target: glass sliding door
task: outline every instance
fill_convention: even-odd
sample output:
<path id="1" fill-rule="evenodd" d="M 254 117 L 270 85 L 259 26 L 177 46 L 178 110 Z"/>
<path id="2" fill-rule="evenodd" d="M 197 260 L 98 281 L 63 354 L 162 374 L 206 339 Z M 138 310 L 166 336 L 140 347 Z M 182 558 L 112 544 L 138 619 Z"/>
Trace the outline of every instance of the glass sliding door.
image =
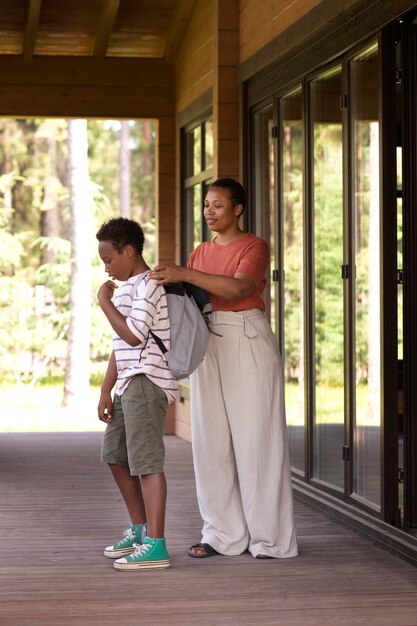
<path id="1" fill-rule="evenodd" d="M 341 65 L 318 76 L 310 82 L 310 123 L 312 198 L 313 260 L 312 276 L 313 280 L 313 348 L 314 370 L 313 455 L 313 477 L 339 490 L 344 490 L 344 464 L 342 456 L 344 440 L 344 306 L 341 267 L 343 263 L 343 156 L 342 113 L 340 104 L 341 84 Z"/>
<path id="2" fill-rule="evenodd" d="M 379 124 L 378 113 L 379 91 L 379 65 L 378 47 L 375 43 L 350 61 L 350 106 L 352 141 L 352 187 L 354 274 L 354 359 L 355 394 L 353 428 L 353 494 L 362 498 L 376 506 L 380 506 L 381 399 L 381 301 L 380 274 L 381 270 L 379 178 Z"/>
<path id="3" fill-rule="evenodd" d="M 304 313 L 305 299 L 304 259 L 303 134 L 302 111 L 302 93 L 301 86 L 280 99 L 279 104 L 280 138 L 280 188 L 279 192 L 282 220 L 282 240 L 281 245 L 283 256 L 282 290 L 283 310 L 283 358 L 285 382 L 285 398 L 291 462 L 292 468 L 305 473 L 305 330 Z"/>
<path id="4" fill-rule="evenodd" d="M 272 104 L 254 113 L 254 144 L 256 157 L 254 161 L 255 175 L 255 190 L 254 225 L 253 232 L 268 241 L 270 249 L 270 272 L 267 276 L 267 283 L 263 295 L 267 308 L 267 313 L 274 333 L 279 336 L 277 312 L 278 292 L 278 284 L 273 278 L 278 265 L 277 254 L 277 239 L 275 201 L 275 161 L 273 132 L 274 124 L 274 110 Z"/>

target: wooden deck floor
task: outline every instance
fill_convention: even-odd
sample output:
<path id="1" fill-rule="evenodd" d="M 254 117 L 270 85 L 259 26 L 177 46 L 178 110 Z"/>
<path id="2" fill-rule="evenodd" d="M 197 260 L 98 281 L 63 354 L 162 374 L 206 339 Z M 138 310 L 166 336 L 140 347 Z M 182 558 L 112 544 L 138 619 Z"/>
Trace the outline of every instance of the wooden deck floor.
<path id="1" fill-rule="evenodd" d="M 237 557 L 216 557 L 200 561 L 187 557 L 188 545 L 199 540 L 200 520 L 195 498 L 190 445 L 175 437 L 167 437 L 167 474 L 168 482 L 167 537 L 173 566 L 169 570 L 125 573 L 113 570 L 111 561 L 102 556 L 103 547 L 113 541 L 127 525 L 125 510 L 107 468 L 97 461 L 101 433 L 88 434 L 0 435 L 0 625 L 5 626 L 86 626 L 174 625 L 227 626 L 364 624 L 397 626 L 417 624 L 417 569 L 297 502 L 296 515 L 300 557 L 288 560 L 256 560 L 247 554 Z"/>

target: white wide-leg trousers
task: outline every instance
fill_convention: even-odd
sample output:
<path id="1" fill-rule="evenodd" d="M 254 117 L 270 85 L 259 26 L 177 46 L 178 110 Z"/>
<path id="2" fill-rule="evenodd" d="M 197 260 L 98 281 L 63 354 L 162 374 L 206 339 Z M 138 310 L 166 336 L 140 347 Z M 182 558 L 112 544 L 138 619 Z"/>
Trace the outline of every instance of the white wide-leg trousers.
<path id="1" fill-rule="evenodd" d="M 222 336 L 211 335 L 209 348 L 204 360 L 191 377 L 191 405 L 193 454 L 198 502 L 203 521 L 202 540 L 223 555 L 237 555 L 248 549 L 253 556 L 260 554 L 278 558 L 297 556 L 297 543 L 294 525 L 292 493 L 284 403 L 283 378 L 281 360 L 276 339 L 263 312 L 254 309 L 242 312 L 215 312 L 210 316 L 213 330 Z"/>

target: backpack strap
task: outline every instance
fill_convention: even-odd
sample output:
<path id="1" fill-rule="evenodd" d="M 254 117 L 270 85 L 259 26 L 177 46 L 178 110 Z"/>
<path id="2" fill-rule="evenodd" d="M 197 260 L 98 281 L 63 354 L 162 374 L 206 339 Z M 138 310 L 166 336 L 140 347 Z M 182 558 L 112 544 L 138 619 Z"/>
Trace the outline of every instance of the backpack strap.
<path id="1" fill-rule="evenodd" d="M 137 287 L 142 281 L 148 273 L 152 271 L 153 270 L 149 269 L 147 270 L 138 276 L 137 280 L 134 283 L 131 290 L 131 295 L 133 301 L 134 294 Z"/>
<path id="2" fill-rule="evenodd" d="M 167 352 L 167 349 L 161 339 L 151 330 L 148 332 L 150 333 L 157 344 L 163 355 L 164 354 Z"/>
<path id="3" fill-rule="evenodd" d="M 147 270 L 141 274 L 139 276 L 133 285 L 131 291 L 132 299 L 133 301 L 134 294 L 137 287 L 142 281 L 148 273 L 152 271 L 151 269 Z M 151 330 L 148 332 L 150 333 L 157 344 L 163 355 L 167 352 L 167 349 L 161 339 Z"/>

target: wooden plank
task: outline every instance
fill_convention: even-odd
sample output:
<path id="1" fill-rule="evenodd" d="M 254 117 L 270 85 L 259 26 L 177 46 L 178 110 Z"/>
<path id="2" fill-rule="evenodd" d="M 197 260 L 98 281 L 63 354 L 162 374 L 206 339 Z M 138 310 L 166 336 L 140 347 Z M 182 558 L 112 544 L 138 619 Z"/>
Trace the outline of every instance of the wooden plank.
<path id="1" fill-rule="evenodd" d="M 87 0 L 89 1 L 73 0 L 69 2 L 43 0 L 36 40 L 35 55 L 81 55 L 90 56 L 92 52 L 97 21 L 97 17 L 103 4 L 103 0 Z"/>
<path id="2" fill-rule="evenodd" d="M 62 85 L 56 86 L 51 85 L 43 86 L 41 92 L 38 86 L 5 86 L 0 84 L 0 115 L 15 117 L 50 117 L 71 118 L 80 117 L 118 119 L 150 119 L 173 114 L 173 95 L 170 89 L 161 88 L 145 89 L 134 87 L 97 86 L 93 88 L 88 86 L 76 86 L 66 87 Z"/>
<path id="3" fill-rule="evenodd" d="M 97 58 L 104 58 L 106 54 L 116 18 L 120 3 L 120 0 L 103 0 L 101 12 L 98 18 L 97 27 L 95 37 L 93 55 Z"/>
<path id="4" fill-rule="evenodd" d="M 181 45 L 183 38 L 186 34 L 189 23 L 196 4 L 196 0 L 180 0 L 176 2 L 175 12 L 171 19 L 169 29 L 166 35 L 164 52 L 164 56 L 167 60 L 172 61 L 174 60 Z"/>
<path id="5" fill-rule="evenodd" d="M 237 75 L 237 69 L 239 54 L 239 19 L 238 4 L 233 0 L 226 3 L 217 2 L 215 8 L 215 33 L 218 43 L 215 56 L 214 112 L 215 126 L 215 149 L 214 168 L 217 176 L 224 176 L 239 177 L 239 125 Z"/>
<path id="6" fill-rule="evenodd" d="M 171 230 L 165 231 L 161 229 L 158 229 L 157 240 L 157 252 L 156 263 L 173 263 L 175 260 L 175 254 L 174 233 L 175 231 Z"/>
<path id="7" fill-rule="evenodd" d="M 205 2 L 205 0 L 198 0 L 175 62 L 176 111 L 180 111 L 184 109 L 205 93 L 212 88 L 213 78 L 213 51 L 214 47 L 212 23 L 213 19 L 213 9 L 212 2 Z"/>
<path id="8" fill-rule="evenodd" d="M 102 553 L 104 547 L 115 540 L 128 523 L 124 505 L 107 468 L 98 461 L 102 432 L 66 434 L 0 434 L 0 530 L 1 550 L 0 585 L 0 623 L 9 626 L 133 626 L 138 624 L 164 626 L 203 626 L 320 625 L 348 624 L 384 626 L 416 624 L 417 604 L 417 569 L 297 501 L 295 508 L 300 557 L 287 560 L 256 560 L 247 553 L 234 557 L 216 557 L 205 560 L 190 559 L 187 554 L 188 546 L 199 539 L 201 522 L 197 506 L 190 444 L 173 436 L 166 436 L 166 471 L 168 486 L 166 533 L 173 568 L 167 570 L 127 573 L 116 572 Z"/>
<path id="9" fill-rule="evenodd" d="M 239 162 L 238 158 L 239 152 L 239 141 L 235 139 L 226 140 L 228 139 L 223 139 L 219 145 L 217 156 L 217 177 L 229 176 L 235 178 L 239 178 Z"/>
<path id="10" fill-rule="evenodd" d="M 291 2 L 273 2 L 265 0 L 253 0 L 240 7 L 240 58 L 241 62 L 245 60 L 254 54 L 273 39 L 278 36 L 300 19 L 309 13 L 313 9 L 322 3 L 324 0 L 294 0 Z M 334 12 L 338 10 L 337 4 L 334 4 Z M 352 3 L 356 0 L 351 0 Z"/>
<path id="11" fill-rule="evenodd" d="M 174 172 L 174 161 L 175 155 L 174 144 L 170 145 L 159 145 L 158 150 L 158 165 L 160 175 L 164 173 L 173 174 Z"/>
<path id="12" fill-rule="evenodd" d="M 228 103 L 222 105 L 218 115 L 219 122 L 218 137 L 218 141 L 221 142 L 224 140 L 233 140 L 238 142 L 239 118 L 237 107 L 235 104 L 226 104 Z"/>
<path id="13" fill-rule="evenodd" d="M 218 77 L 219 85 L 219 95 L 221 98 L 221 103 L 234 103 L 237 109 L 238 99 L 237 72 L 237 69 L 235 65 L 235 67 L 223 67 L 219 68 L 219 73 Z"/>
<path id="14" fill-rule="evenodd" d="M 23 39 L 23 56 L 26 61 L 31 59 L 33 56 L 35 45 L 36 37 L 39 21 L 42 0 L 30 0 L 29 3 L 25 28 Z"/>
<path id="15" fill-rule="evenodd" d="M 164 60 L 154 59 L 107 59 L 99 60 L 91 58 L 57 57 L 53 58 L 35 57 L 30 64 L 25 63 L 20 56 L 0 56 L 0 84 L 14 85 L 18 86 L 27 85 L 34 85 L 39 89 L 49 85 L 63 85 L 69 88 L 76 85 L 93 86 L 105 85 L 120 86 L 135 86 L 146 89 L 158 86 L 174 90 L 174 78 L 171 65 Z"/>
<path id="16" fill-rule="evenodd" d="M 175 123 L 173 115 L 171 118 L 165 118 L 162 123 L 158 123 L 158 137 L 156 155 L 156 179 L 158 182 L 155 217 L 158 226 L 156 258 L 158 262 L 174 262 L 175 258 L 175 245 L 176 223 L 174 206 L 175 202 Z"/>

